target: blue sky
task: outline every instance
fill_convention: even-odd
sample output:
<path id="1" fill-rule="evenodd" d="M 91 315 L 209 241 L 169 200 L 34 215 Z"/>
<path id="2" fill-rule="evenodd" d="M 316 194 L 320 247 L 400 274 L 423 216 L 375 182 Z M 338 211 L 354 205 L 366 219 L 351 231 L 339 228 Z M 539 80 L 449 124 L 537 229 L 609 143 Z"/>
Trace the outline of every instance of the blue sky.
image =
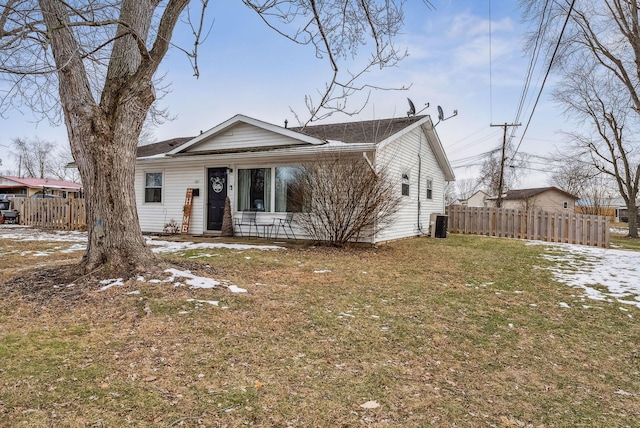
<path id="1" fill-rule="evenodd" d="M 371 93 L 369 103 L 359 115 L 353 118 L 336 114 L 324 122 L 332 122 L 404 116 L 408 108 L 406 97 L 411 98 L 419 111 L 427 102 L 431 106 L 423 112 L 437 119 L 437 105 L 441 105 L 447 117 L 457 108 L 459 115 L 437 125 L 437 130 L 458 178 L 474 178 L 478 167 L 458 167 L 470 163 L 464 160 L 500 146 L 503 129 L 489 125 L 514 122 L 529 60 L 522 49 L 525 28 L 514 0 L 457 0 L 431 0 L 436 10 L 431 10 L 420 1 L 411 1 L 407 3 L 405 26 L 396 43 L 408 49 L 409 56 L 394 68 L 371 72 L 365 78 L 368 83 L 389 87 L 411 87 L 404 91 L 379 91 Z M 214 22 L 212 31 L 200 53 L 200 79 L 194 78 L 188 61 L 179 50 L 170 51 L 162 67 L 166 83 L 171 83 L 171 91 L 161 102 L 177 118 L 154 129 L 156 140 L 196 135 L 239 113 L 280 125 L 287 119 L 291 125 L 295 125 L 294 111 L 305 119 L 304 97 L 317 91 L 331 75 L 326 61 L 316 59 L 312 48 L 292 44 L 266 27 L 258 16 L 239 2 L 214 2 L 208 15 Z M 519 150 L 539 156 L 549 155 L 562 140 L 558 132 L 571 126 L 562 119 L 560 109 L 549 101 L 550 85 L 545 91 Z M 27 112 L 15 112 L 8 118 L 0 118 L 0 157 L 3 161 L 0 172 L 16 166 L 6 155 L 6 146 L 16 137 L 39 138 L 67 146 L 65 127 L 51 128 L 45 120 L 39 123 Z M 538 171 L 529 171 L 519 187 L 547 186 L 545 175 Z M 529 94 L 521 119 L 522 125 L 516 133 L 516 142 L 520 142 L 536 93 Z M 187 27 L 179 27 L 173 41 L 189 48 Z M 539 83 L 547 64 L 540 64 L 532 79 Z M 356 106 L 363 100 L 361 94 L 348 102 Z M 531 163 L 533 169 L 544 169 L 543 164 Z M 355 57 L 354 64 L 363 59 Z"/>

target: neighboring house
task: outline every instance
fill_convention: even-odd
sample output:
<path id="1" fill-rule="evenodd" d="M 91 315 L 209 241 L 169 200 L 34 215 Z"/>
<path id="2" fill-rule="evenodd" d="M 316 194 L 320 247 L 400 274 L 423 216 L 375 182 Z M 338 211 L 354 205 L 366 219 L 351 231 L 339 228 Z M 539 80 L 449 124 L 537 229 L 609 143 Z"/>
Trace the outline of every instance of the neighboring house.
<path id="1" fill-rule="evenodd" d="M 72 198 L 77 198 L 82 197 L 82 193 L 83 189 L 81 184 L 65 181 L 49 179 L 29 178 L 23 178 L 11 176 L 0 176 L 0 194 L 8 194 L 17 197 L 30 197 L 34 195 L 50 195 L 55 197 Z"/>
<path id="2" fill-rule="evenodd" d="M 502 208 L 520 209 L 529 210 L 539 210 L 551 212 L 564 212 L 575 213 L 576 202 L 579 198 L 564 191 L 556 187 L 545 187 L 543 188 L 537 188 L 510 190 L 505 193 L 502 198 Z M 490 198 L 491 206 L 496 206 L 497 197 Z"/>
<path id="3" fill-rule="evenodd" d="M 600 210 L 606 212 L 606 214 L 599 214 L 602 215 L 609 215 L 610 217 L 614 217 L 613 220 L 626 223 L 629 221 L 629 215 L 626 203 L 621 197 L 615 197 L 600 203 Z M 637 215 L 638 224 L 640 225 L 640 209 Z M 640 206 L 640 200 L 636 201 L 636 206 Z"/>
<path id="4" fill-rule="evenodd" d="M 428 231 L 430 213 L 444 213 L 444 182 L 455 180 L 453 172 L 429 116 L 421 116 L 291 128 L 274 125 L 242 115 L 237 115 L 194 138 L 179 138 L 139 147 L 136 168 L 136 188 L 139 219 L 143 232 L 163 232 L 164 225 L 172 220 L 181 223 L 187 189 L 194 189 L 189 234 L 216 234 L 221 230 L 226 196 L 230 197 L 232 216 L 237 219 L 242 211 L 256 211 L 257 224 L 271 224 L 297 208 L 288 203 L 287 193 L 293 169 L 322 155 L 349 155 L 364 156 L 372 167 L 386 168 L 389 176 L 397 180 L 397 192 L 403 195 L 397 218 L 389 228 L 373 237 L 372 241 L 377 242 L 422 234 Z M 296 229 L 296 235 L 301 236 L 302 231 Z"/>
<path id="5" fill-rule="evenodd" d="M 486 207 L 490 206 L 489 202 L 490 195 L 485 192 L 481 190 L 479 190 L 474 193 L 468 198 L 459 201 L 459 204 L 462 205 L 472 207 Z"/>

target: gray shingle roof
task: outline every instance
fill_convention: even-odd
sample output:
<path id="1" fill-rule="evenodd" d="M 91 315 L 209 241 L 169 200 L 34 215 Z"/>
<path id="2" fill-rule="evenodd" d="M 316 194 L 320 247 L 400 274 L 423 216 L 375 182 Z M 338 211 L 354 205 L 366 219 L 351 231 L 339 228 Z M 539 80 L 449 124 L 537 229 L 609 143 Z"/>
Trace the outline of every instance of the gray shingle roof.
<path id="1" fill-rule="evenodd" d="M 333 140 L 348 143 L 378 143 L 425 117 L 425 115 L 409 117 L 351 122 L 321 125 L 313 125 L 302 128 L 298 127 L 288 128 L 291 130 L 324 140 Z"/>
<path id="2" fill-rule="evenodd" d="M 137 157 L 146 157 L 166 153 L 196 137 L 179 137 L 168 140 L 162 141 L 155 143 L 137 147 Z"/>
<path id="3" fill-rule="evenodd" d="M 329 140 L 340 141 L 346 143 L 378 143 L 425 117 L 425 115 L 408 117 L 340 123 L 289 128 L 289 130 L 301 133 L 306 135 L 324 140 Z M 166 153 L 196 137 L 181 137 L 137 147 L 137 158 L 146 157 Z"/>
<path id="4" fill-rule="evenodd" d="M 579 199 L 577 197 L 566 192 L 556 187 L 550 187 L 537 188 L 523 189 L 516 189 L 507 191 L 502 200 L 522 200 L 530 198 L 546 191 L 555 190 L 575 199 Z M 496 197 L 492 199 L 497 199 Z"/>

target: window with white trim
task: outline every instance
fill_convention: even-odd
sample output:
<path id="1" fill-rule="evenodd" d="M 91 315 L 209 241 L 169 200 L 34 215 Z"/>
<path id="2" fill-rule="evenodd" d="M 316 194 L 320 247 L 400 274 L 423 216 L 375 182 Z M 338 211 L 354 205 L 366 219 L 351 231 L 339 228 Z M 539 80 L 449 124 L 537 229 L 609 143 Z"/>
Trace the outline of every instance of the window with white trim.
<path id="1" fill-rule="evenodd" d="M 427 179 L 426 182 L 426 199 L 430 200 L 433 199 L 433 180 L 431 179 Z"/>
<path id="2" fill-rule="evenodd" d="M 275 212 L 300 212 L 302 211 L 299 200 L 298 202 L 294 194 L 295 190 L 294 188 L 296 179 L 301 171 L 301 167 L 294 166 L 275 167 Z"/>
<path id="3" fill-rule="evenodd" d="M 402 179 L 401 184 L 402 182 L 402 187 L 401 191 L 402 196 L 409 196 L 410 184 L 409 178 L 408 174 L 402 174 Z"/>
<path id="4" fill-rule="evenodd" d="M 145 203 L 162 203 L 163 172 L 150 172 L 145 174 L 145 179 L 144 198 Z"/>
<path id="5" fill-rule="evenodd" d="M 271 168 L 256 168 L 252 169 L 239 169 L 237 178 L 238 200 L 237 205 L 238 211 L 271 211 Z"/>
<path id="6" fill-rule="evenodd" d="M 303 210 L 296 202 L 293 193 L 296 176 L 301 167 L 297 166 L 283 166 L 279 167 L 237 169 L 237 211 L 283 212 L 299 212 Z"/>

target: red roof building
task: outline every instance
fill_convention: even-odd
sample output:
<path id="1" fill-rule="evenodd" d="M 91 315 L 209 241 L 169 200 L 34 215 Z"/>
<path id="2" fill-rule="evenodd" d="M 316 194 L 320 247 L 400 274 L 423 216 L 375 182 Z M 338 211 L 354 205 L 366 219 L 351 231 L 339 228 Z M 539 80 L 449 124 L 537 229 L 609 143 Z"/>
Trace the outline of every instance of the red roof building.
<path id="1" fill-rule="evenodd" d="M 0 194 L 8 194 L 18 197 L 30 197 L 37 194 L 49 195 L 62 197 L 75 198 L 82 197 L 83 186 L 80 184 L 68 181 L 50 179 L 28 178 L 23 178 L 11 176 L 4 176 L 0 175 Z"/>

